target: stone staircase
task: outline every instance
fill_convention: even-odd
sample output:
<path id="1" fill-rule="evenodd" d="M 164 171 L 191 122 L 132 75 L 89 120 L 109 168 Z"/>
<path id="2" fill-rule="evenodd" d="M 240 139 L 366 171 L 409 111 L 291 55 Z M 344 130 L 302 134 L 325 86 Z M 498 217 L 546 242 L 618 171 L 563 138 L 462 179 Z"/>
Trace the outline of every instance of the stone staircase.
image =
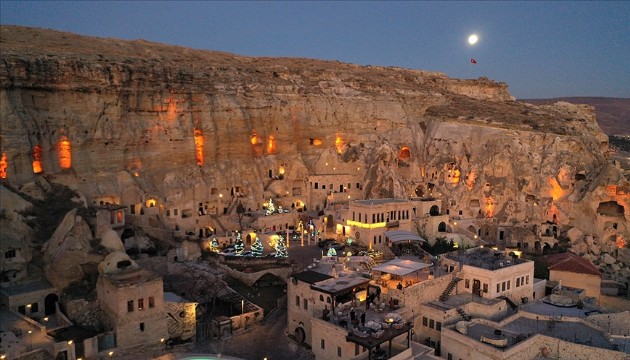
<path id="1" fill-rule="evenodd" d="M 449 283 L 442 293 L 439 297 L 440 301 L 446 301 L 448 298 L 450 294 L 457 284 L 458 282 L 462 280 L 462 279 L 458 277 L 454 277 Z"/>
<path id="2" fill-rule="evenodd" d="M 505 300 L 512 309 L 518 311 L 518 305 L 515 303 L 508 297 L 504 295 L 500 295 L 502 296 L 498 296 L 497 298 Z"/>
<path id="3" fill-rule="evenodd" d="M 460 307 L 461 308 L 457 308 L 457 311 L 460 315 L 465 321 L 469 321 L 471 320 L 471 316 L 466 313 L 464 309 Z"/>

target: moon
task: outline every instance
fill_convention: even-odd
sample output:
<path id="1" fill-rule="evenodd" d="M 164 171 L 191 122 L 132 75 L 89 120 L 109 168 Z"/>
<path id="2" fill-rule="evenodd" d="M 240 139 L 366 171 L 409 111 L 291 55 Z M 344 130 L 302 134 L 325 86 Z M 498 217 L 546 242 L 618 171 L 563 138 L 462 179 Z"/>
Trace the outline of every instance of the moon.
<path id="1" fill-rule="evenodd" d="M 478 36 L 475 34 L 471 34 L 468 38 L 468 43 L 471 45 L 473 45 L 477 43 L 478 41 Z"/>

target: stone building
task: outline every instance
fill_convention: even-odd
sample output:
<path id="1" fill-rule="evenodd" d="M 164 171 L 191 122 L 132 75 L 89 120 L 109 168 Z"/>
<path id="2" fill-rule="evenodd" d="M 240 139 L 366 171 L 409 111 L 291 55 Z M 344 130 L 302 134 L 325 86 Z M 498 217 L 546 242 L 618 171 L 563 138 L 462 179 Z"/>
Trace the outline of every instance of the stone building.
<path id="1" fill-rule="evenodd" d="M 549 280 L 558 282 L 564 286 L 575 288 L 584 289 L 586 296 L 599 299 L 601 288 L 601 273 L 597 267 L 588 260 L 569 252 L 566 253 L 554 254 L 547 256 L 547 261 L 549 273 Z"/>
<path id="2" fill-rule="evenodd" d="M 97 283 L 97 289 L 99 306 L 104 313 L 104 321 L 107 329 L 115 332 L 117 353 L 133 352 L 146 350 L 159 349 L 168 338 L 167 319 L 165 315 L 163 285 L 162 277 L 142 269 L 122 253 L 111 253 L 99 266 L 99 277 Z"/>
<path id="3" fill-rule="evenodd" d="M 457 293 L 471 293 L 482 298 L 506 297 L 515 304 L 524 303 L 544 296 L 544 290 L 534 288 L 534 262 L 511 257 L 489 248 L 473 248 L 462 253 L 456 252 L 441 257 L 440 263 L 448 272 L 457 271 L 457 276 L 460 280 L 456 287 Z"/>
<path id="4" fill-rule="evenodd" d="M 385 232 L 389 230 L 395 230 L 397 229 L 410 231 L 412 228 L 413 207 L 410 201 L 402 199 L 373 199 L 369 200 L 359 200 L 351 202 L 347 213 L 346 226 L 342 227 L 343 235 L 354 238 L 356 241 L 370 249 L 383 249 L 388 246 L 386 239 Z"/>

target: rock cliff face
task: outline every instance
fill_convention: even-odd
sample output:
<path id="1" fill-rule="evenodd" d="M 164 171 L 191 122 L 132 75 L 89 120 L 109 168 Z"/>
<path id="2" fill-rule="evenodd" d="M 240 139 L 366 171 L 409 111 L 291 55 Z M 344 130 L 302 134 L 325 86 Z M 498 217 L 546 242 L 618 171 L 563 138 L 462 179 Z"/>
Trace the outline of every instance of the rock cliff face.
<path id="1" fill-rule="evenodd" d="M 306 205 L 310 210 L 324 206 L 325 197 L 313 189 L 313 179 L 337 179 L 333 192 L 355 191 L 352 198 L 432 196 L 444 199 L 444 211 L 496 224 L 531 226 L 551 221 L 567 229 L 574 226 L 599 238 L 629 238 L 630 203 L 628 182 L 607 158 L 608 139 L 600 130 L 591 106 L 562 103 L 540 106 L 516 102 L 507 91 L 507 85 L 482 78 L 474 80 L 453 80 L 442 74 L 406 69 L 363 66 L 318 60 L 279 58 L 253 58 L 138 41 L 93 38 L 46 30 L 7 26 L 1 27 L 0 100 L 0 142 L 5 180 L 18 188 L 32 182 L 39 174 L 75 189 L 93 203 L 103 201 L 132 206 L 132 212 L 151 206 L 154 199 L 167 226 L 172 210 L 221 214 L 233 212 L 234 202 L 241 201 L 245 208 L 260 209 L 266 199 L 275 198 L 285 207 Z M 183 224 L 192 230 L 203 226 Z"/>

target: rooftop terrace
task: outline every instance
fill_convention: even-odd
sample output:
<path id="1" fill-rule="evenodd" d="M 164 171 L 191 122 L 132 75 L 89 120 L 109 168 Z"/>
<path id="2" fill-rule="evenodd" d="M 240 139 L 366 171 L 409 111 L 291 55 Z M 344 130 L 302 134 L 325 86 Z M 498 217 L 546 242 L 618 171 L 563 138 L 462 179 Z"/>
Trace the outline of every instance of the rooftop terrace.
<path id="1" fill-rule="evenodd" d="M 447 259 L 455 260 L 461 264 L 489 270 L 495 270 L 528 262 L 527 260 L 515 259 L 501 252 L 495 251 L 489 248 L 474 248 L 464 251 L 466 252 L 455 252 L 444 255 Z"/>

